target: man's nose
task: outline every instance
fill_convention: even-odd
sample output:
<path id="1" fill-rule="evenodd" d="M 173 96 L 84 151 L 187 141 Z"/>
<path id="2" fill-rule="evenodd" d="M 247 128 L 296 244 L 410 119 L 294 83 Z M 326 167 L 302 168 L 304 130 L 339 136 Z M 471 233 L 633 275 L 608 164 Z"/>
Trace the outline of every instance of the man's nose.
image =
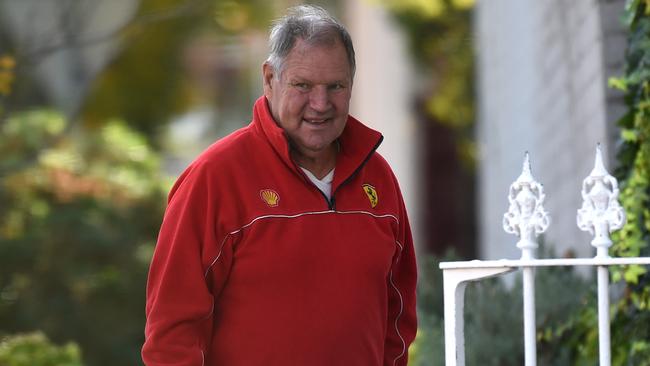
<path id="1" fill-rule="evenodd" d="M 314 110 L 318 112 L 326 112 L 330 107 L 329 93 L 326 86 L 318 85 L 311 90 L 310 97 L 310 107 Z"/>

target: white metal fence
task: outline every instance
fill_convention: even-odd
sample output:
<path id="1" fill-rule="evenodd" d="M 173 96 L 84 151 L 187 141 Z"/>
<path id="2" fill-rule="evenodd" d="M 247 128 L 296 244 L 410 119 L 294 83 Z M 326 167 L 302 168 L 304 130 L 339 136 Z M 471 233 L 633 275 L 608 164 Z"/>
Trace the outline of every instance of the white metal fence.
<path id="1" fill-rule="evenodd" d="M 616 179 L 609 174 L 603 164 L 601 151 L 599 146 L 596 153 L 595 166 L 591 173 L 583 182 L 582 189 L 583 205 L 577 212 L 577 224 L 580 229 L 591 233 L 594 237 L 590 244 L 596 248 L 596 256 L 592 258 L 552 259 L 535 259 L 535 250 L 538 246 L 535 238 L 550 226 L 550 218 L 543 206 L 545 198 L 542 185 L 535 180 L 531 173 L 529 158 L 526 153 L 522 173 L 510 187 L 508 195 L 510 206 L 503 219 L 503 226 L 506 232 L 517 235 L 519 239 L 516 245 L 523 251 L 519 260 L 507 260 L 448 262 L 441 263 L 439 267 L 443 270 L 444 298 L 445 355 L 446 366 L 465 366 L 463 319 L 464 291 L 467 283 L 521 269 L 523 276 L 523 303 L 525 359 L 525 366 L 536 366 L 535 291 L 535 267 L 564 266 L 597 266 L 599 333 L 599 354 L 601 366 L 611 366 L 609 303 L 609 266 L 634 264 L 650 265 L 650 257 L 622 258 L 611 258 L 607 252 L 612 243 L 609 233 L 622 227 L 625 222 L 625 213 L 618 201 L 619 190 Z"/>

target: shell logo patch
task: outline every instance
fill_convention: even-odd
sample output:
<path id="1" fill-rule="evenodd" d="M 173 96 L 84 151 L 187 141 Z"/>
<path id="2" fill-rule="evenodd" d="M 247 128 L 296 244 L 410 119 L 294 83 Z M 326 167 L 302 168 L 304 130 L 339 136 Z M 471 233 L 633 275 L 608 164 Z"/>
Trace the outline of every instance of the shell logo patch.
<path id="1" fill-rule="evenodd" d="M 363 184 L 362 187 L 368 198 L 370 202 L 372 208 L 376 207 L 378 203 L 378 195 L 376 189 L 372 185 L 368 184 Z"/>
<path id="2" fill-rule="evenodd" d="M 279 203 L 280 197 L 278 193 L 273 190 L 269 189 L 264 189 L 260 191 L 260 198 L 270 207 L 277 207 Z"/>

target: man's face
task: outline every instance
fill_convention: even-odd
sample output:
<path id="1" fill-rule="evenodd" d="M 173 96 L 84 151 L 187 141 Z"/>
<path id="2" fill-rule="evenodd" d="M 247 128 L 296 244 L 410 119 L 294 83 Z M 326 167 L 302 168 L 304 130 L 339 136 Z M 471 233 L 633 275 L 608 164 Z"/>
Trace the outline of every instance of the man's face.
<path id="1" fill-rule="evenodd" d="M 331 45 L 310 45 L 299 38 L 285 60 L 283 72 L 278 76 L 267 63 L 263 66 L 264 80 L 264 93 L 269 102 L 270 109 L 275 120 L 286 133 L 291 141 L 296 153 L 301 157 L 316 157 L 332 148 L 332 142 L 337 139 L 344 129 L 348 114 L 352 83 L 352 77 L 345 49 L 340 40 Z"/>

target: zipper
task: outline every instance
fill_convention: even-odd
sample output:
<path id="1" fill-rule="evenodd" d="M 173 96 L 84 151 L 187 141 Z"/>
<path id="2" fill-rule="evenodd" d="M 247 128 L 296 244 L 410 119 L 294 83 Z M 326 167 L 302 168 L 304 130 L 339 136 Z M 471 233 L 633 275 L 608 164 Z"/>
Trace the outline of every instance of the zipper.
<path id="1" fill-rule="evenodd" d="M 353 172 L 353 173 L 340 184 L 335 191 L 331 193 L 331 199 L 328 199 L 326 195 L 311 181 L 295 162 L 293 162 L 295 168 L 301 175 L 305 181 L 316 189 L 323 197 L 329 209 L 327 210 L 334 211 L 336 207 L 335 193 L 343 186 L 350 182 L 359 172 L 365 165 L 371 157 L 382 142 L 384 137 L 380 136 L 379 140 L 370 152 L 365 158 L 362 162 Z"/>
<path id="2" fill-rule="evenodd" d="M 299 173 L 302 177 L 305 182 L 310 185 L 320 193 L 324 199 L 327 205 L 328 209 L 329 210 L 333 210 L 334 204 L 333 206 L 334 198 L 333 194 L 331 200 L 326 196 L 324 192 L 323 192 L 311 181 L 297 164 L 292 160 L 293 164 L 295 168 Z"/>
<path id="3" fill-rule="evenodd" d="M 359 172 L 365 165 L 371 157 L 382 142 L 384 137 L 380 135 L 380 138 L 376 144 L 370 152 L 362 162 L 355 170 L 352 174 L 341 183 L 331 195 L 331 202 L 328 202 L 330 210 L 335 210 L 335 198 L 336 192 L 338 192 L 341 187 L 349 183 Z M 327 202 L 327 197 L 325 197 L 325 198 Z"/>

